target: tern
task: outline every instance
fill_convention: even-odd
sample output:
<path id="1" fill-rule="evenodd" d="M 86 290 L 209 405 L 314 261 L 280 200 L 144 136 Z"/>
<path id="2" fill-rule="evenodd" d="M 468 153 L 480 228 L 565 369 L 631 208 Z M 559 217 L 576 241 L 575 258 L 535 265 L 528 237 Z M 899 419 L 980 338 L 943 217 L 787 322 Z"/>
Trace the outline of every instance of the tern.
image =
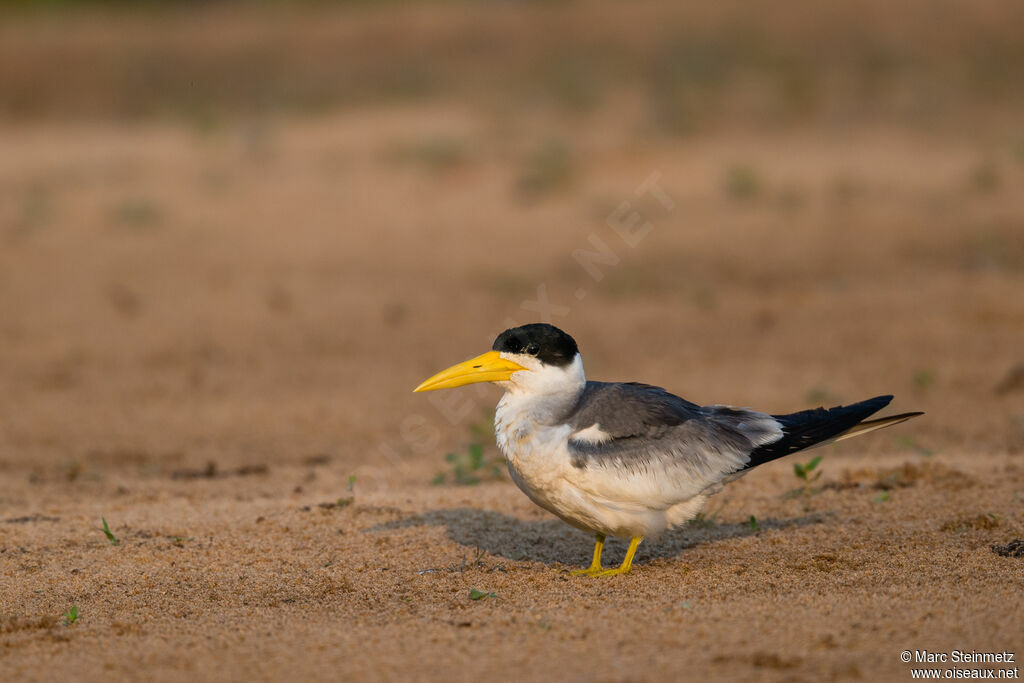
<path id="1" fill-rule="evenodd" d="M 587 381 L 577 343 L 570 335 L 548 323 L 533 323 L 506 330 L 497 337 L 490 351 L 442 371 L 417 386 L 416 393 L 491 381 L 505 391 L 495 410 L 495 435 L 513 481 L 535 503 L 574 527 L 596 535 L 592 565 L 572 574 L 605 576 L 629 573 L 639 542 L 693 519 L 711 495 L 755 467 L 805 449 L 832 443 L 899 423 L 921 414 L 915 411 L 866 421 L 891 401 L 892 395 L 879 396 L 848 405 L 777 415 L 723 405 L 700 406 L 655 386 L 634 382 L 612 383 Z M 617 568 L 605 569 L 601 563 L 603 545 L 607 536 L 631 539 L 624 561 Z"/>

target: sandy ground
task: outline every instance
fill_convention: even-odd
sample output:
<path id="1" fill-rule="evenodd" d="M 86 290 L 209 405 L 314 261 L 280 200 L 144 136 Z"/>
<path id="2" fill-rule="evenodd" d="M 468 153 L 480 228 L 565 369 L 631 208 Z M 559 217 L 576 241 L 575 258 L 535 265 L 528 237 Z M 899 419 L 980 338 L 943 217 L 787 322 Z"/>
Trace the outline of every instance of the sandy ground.
<path id="1" fill-rule="evenodd" d="M 772 680 L 909 680 L 902 650 L 1024 651 L 1024 558 L 999 556 L 991 547 L 1024 537 L 1024 177 L 1016 127 L 943 125 L 926 132 L 882 123 L 766 128 L 736 126 L 683 137 L 651 136 L 637 101 L 626 94 L 571 125 L 551 111 L 511 117 L 449 102 L 383 105 L 316 115 L 233 118 L 211 131 L 170 122 L 24 122 L 0 128 L 0 680 L 333 680 L 389 679 Z M 642 545 L 630 576 L 574 579 L 567 571 L 589 562 L 591 539 L 533 506 L 506 478 L 459 486 L 444 455 L 483 442 L 488 463 L 498 457 L 484 427 L 499 394 L 491 387 L 413 396 L 412 387 L 442 367 L 482 352 L 505 326 L 547 317 L 577 337 L 591 379 L 647 381 L 699 402 L 750 406 L 778 413 L 894 392 L 892 411 L 925 410 L 924 418 L 825 450 L 813 495 L 790 496 L 800 455 L 759 468 L 712 500 L 703 520 Z M 614 230 L 633 213 L 651 227 L 631 246 Z M 605 561 L 620 561 L 625 544 L 614 542 Z M 107 542 L 101 516 L 120 544 Z"/>
<path id="2" fill-rule="evenodd" d="M 241 134 L 210 142 L 168 129 L 6 132 L 0 172 L 6 216 L 0 277 L 3 429 L 0 489 L 0 664 L 8 679 L 41 680 L 66 670 L 87 681 L 126 678 L 324 679 L 401 676 L 415 679 L 564 676 L 595 680 L 907 678 L 901 649 L 1015 650 L 1021 645 L 1022 563 L 990 549 L 1024 535 L 1023 392 L 1015 376 L 1024 330 L 1019 183 L 1022 169 L 1005 164 L 1008 186 L 978 196 L 962 186 L 977 153 L 964 146 L 871 133 L 839 143 L 805 135 L 766 140 L 711 139 L 623 152 L 609 139 L 580 143 L 591 162 L 576 189 L 537 206 L 510 199 L 510 179 L 486 159 L 438 175 L 388 160 L 361 132 L 367 125 L 400 136 L 488 130 L 467 114 L 443 110 L 419 116 L 413 133 L 404 112 L 280 126 L 256 161 Z M 695 400 L 750 405 L 778 412 L 894 391 L 894 410 L 924 409 L 927 417 L 826 451 L 817 496 L 784 498 L 798 484 L 788 460 L 764 466 L 712 500 L 707 521 L 643 545 L 632 575 L 602 580 L 569 577 L 565 570 L 587 563 L 591 540 L 532 506 L 508 481 L 432 486 L 446 451 L 461 451 L 498 396 L 492 389 L 414 397 L 410 388 L 436 369 L 481 351 L 506 319 L 530 320 L 540 284 L 560 310 L 554 320 L 577 335 L 592 378 L 654 381 Z M 792 208 L 763 196 L 738 205 L 723 194 L 718 179 L 739 152 L 775 186 L 797 187 L 806 199 Z M 639 245 L 626 249 L 604 219 L 617 201 L 634 201 L 654 227 Z M 571 255 L 595 234 L 622 259 L 595 282 Z M 14 199 L 36 182 L 47 189 L 43 223 L 27 227 Z M 654 171 L 673 206 L 632 194 Z M 836 199 L 828 180 L 845 175 L 863 184 L 852 198 Z M 113 547 L 99 529 L 101 515 L 122 543 Z M 70 627 L 60 617 L 74 604 L 80 616 Z M 950 193 L 960 195 L 955 215 L 943 206 Z M 498 596 L 470 601 L 471 588 Z"/>

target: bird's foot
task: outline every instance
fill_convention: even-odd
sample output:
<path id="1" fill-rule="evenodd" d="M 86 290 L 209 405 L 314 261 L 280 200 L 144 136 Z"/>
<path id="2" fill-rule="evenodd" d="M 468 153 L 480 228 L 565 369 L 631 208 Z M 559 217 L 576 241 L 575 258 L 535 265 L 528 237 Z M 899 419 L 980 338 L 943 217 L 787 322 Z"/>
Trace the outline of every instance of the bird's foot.
<path id="1" fill-rule="evenodd" d="M 593 565 L 585 569 L 580 569 L 569 571 L 570 575 L 575 576 L 594 576 L 598 575 L 604 571 L 600 565 L 594 566 Z"/>
<path id="2" fill-rule="evenodd" d="M 587 575 L 598 577 L 612 576 L 617 575 L 626 574 L 630 572 L 631 568 L 630 566 L 621 566 L 614 568 L 600 571 Z"/>

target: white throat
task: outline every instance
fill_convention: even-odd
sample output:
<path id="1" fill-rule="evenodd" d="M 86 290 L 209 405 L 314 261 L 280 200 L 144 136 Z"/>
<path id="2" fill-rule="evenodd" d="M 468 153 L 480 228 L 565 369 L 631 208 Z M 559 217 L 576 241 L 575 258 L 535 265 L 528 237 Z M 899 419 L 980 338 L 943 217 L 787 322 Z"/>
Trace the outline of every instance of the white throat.
<path id="1" fill-rule="evenodd" d="M 506 392 L 500 401 L 496 413 L 496 421 L 503 415 L 507 421 L 525 419 L 537 425 L 553 425 L 566 415 L 576 403 L 585 387 L 586 381 L 581 356 L 577 353 L 569 365 L 562 367 L 541 364 L 537 359 L 516 354 L 508 354 L 510 359 L 529 369 L 515 373 L 509 381 L 499 383 Z"/>

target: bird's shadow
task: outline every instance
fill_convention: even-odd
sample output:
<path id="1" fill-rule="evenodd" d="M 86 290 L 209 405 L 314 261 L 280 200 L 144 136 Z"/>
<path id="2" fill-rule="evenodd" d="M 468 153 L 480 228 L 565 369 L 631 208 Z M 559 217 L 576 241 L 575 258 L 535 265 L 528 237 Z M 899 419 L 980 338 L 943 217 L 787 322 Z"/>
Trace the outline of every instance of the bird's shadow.
<path id="1" fill-rule="evenodd" d="M 469 508 L 436 510 L 364 528 L 363 533 L 376 533 L 423 526 L 444 526 L 451 540 L 463 546 L 479 548 L 492 555 L 514 560 L 523 560 L 547 563 L 585 564 L 589 562 L 594 543 L 593 536 L 555 519 L 527 521 L 494 511 Z M 795 518 L 759 520 L 755 523 L 712 523 L 688 524 L 659 536 L 655 543 L 642 544 L 637 555 L 637 563 L 643 563 L 653 559 L 675 557 L 688 548 L 704 543 L 754 535 L 764 530 L 806 526 L 823 522 L 827 515 L 810 514 Z M 627 541 L 608 539 L 604 565 L 616 563 L 624 557 Z"/>

